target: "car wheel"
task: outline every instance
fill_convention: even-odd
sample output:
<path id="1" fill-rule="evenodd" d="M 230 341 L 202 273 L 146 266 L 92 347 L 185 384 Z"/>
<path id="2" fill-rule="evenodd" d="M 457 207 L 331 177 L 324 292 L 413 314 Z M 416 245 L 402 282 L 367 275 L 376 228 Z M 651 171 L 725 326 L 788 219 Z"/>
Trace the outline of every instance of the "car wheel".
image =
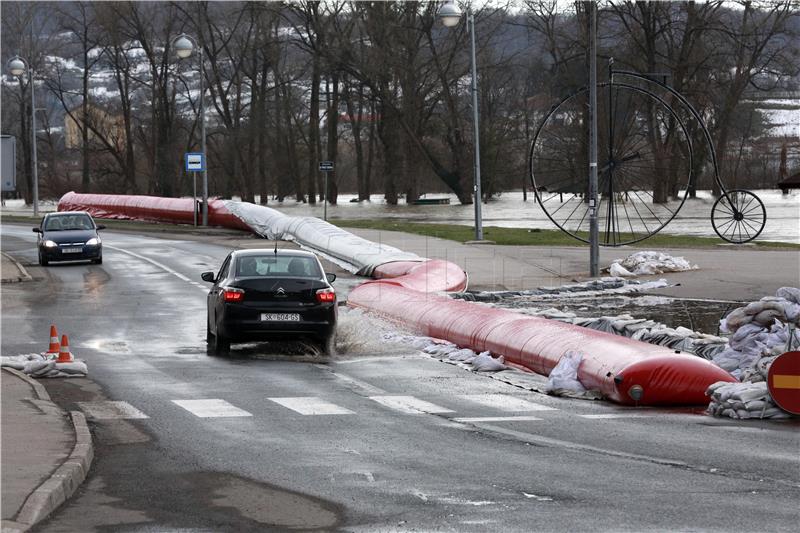
<path id="1" fill-rule="evenodd" d="M 214 335 L 213 350 L 216 355 L 228 355 L 230 351 L 230 340 L 221 333 L 221 330 L 218 325 L 216 335 Z"/>
<path id="2" fill-rule="evenodd" d="M 207 351 L 207 355 L 214 355 L 215 339 L 214 335 L 211 333 L 210 326 L 207 321 L 206 343 Z"/>
<path id="3" fill-rule="evenodd" d="M 336 341 L 336 333 L 331 333 L 328 337 L 324 338 L 321 344 L 322 354 L 328 356 L 332 356 L 336 355 L 336 349 L 335 345 Z"/>
<path id="4" fill-rule="evenodd" d="M 48 262 L 49 263 L 46 257 L 40 252 L 39 253 L 39 264 L 42 266 L 48 266 Z"/>
<path id="5" fill-rule="evenodd" d="M 103 262 L 102 255 L 96 259 L 94 259 L 93 258 L 92 263 L 97 264 L 102 264 Z"/>

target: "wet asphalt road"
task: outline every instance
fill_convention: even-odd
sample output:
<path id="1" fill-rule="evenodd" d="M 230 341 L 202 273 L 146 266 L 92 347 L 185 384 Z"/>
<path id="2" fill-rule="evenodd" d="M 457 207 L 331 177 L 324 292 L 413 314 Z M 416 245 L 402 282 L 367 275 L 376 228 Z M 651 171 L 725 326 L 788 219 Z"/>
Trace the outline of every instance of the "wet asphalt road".
<path id="1" fill-rule="evenodd" d="M 97 455 L 87 482 L 37 531 L 253 531 L 295 529 L 369 531 L 599 531 L 689 530 L 716 531 L 794 531 L 800 518 L 800 426 L 795 422 L 737 422 L 709 418 L 691 410 L 623 409 L 607 403 L 560 399 L 533 393 L 422 356 L 412 350 L 365 343 L 332 361 L 281 355 L 268 345 L 249 346 L 230 358 L 209 357 L 205 352 L 205 285 L 199 278 L 200 271 L 216 269 L 230 248 L 222 242 L 104 232 L 104 265 L 74 264 L 30 269 L 36 281 L 2 286 L 2 347 L 4 356 L 43 350 L 51 321 L 70 336 L 72 351 L 89 365 L 91 379 L 54 380 L 44 383 L 54 399 L 67 409 L 90 409 L 85 402 L 117 401 L 138 418 L 100 418 L 89 413 Z M 3 249 L 26 263 L 35 262 L 35 236 L 27 227 L 3 225 Z M 215 400 L 216 412 L 191 400 Z M 455 419 L 514 417 L 510 420 L 461 421 Z M 514 412 L 505 410 L 510 400 L 523 400 Z M 351 337 L 362 330 L 348 317 Z"/>

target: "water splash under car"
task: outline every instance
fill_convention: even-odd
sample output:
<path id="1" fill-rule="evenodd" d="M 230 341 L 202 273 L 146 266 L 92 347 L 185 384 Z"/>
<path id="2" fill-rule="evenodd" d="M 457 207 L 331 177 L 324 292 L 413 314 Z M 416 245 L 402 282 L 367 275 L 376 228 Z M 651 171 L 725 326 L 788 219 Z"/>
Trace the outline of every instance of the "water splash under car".
<path id="1" fill-rule="evenodd" d="M 204 272 L 201 276 L 203 280 L 213 284 L 207 299 L 207 340 L 209 352 L 221 355 L 229 353 L 231 343 L 255 341 L 310 339 L 320 344 L 323 353 L 330 355 L 334 352 L 337 315 L 336 293 L 331 284 L 336 278 L 335 274 L 325 273 L 319 260 L 313 253 L 296 250 L 281 250 L 277 249 L 254 249 L 233 251 L 227 256 L 218 272 Z"/>

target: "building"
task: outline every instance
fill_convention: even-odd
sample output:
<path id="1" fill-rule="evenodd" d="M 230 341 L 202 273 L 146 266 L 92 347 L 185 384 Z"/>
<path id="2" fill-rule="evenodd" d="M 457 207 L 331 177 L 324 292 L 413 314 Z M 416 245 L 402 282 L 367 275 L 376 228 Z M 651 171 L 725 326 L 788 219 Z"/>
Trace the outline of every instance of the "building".
<path id="1" fill-rule="evenodd" d="M 112 144 L 120 151 L 124 150 L 126 141 L 125 136 L 124 123 L 121 116 L 112 114 L 97 106 L 91 104 L 87 105 L 87 120 L 90 127 L 89 132 L 89 141 L 96 141 L 102 144 Z M 79 105 L 70 109 L 65 115 L 65 145 L 67 149 L 80 149 L 82 145 L 81 124 L 84 120 L 83 113 L 83 105 Z"/>

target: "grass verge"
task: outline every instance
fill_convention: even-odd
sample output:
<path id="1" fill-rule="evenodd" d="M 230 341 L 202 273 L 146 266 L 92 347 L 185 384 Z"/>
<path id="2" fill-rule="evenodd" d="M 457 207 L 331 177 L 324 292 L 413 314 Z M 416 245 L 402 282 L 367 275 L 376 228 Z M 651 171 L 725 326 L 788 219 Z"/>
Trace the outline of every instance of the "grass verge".
<path id="1" fill-rule="evenodd" d="M 356 228 L 397 231 L 461 242 L 465 242 L 474 239 L 474 229 L 469 226 L 424 223 L 384 220 L 330 220 L 331 223 L 344 228 Z M 573 238 L 559 230 L 551 230 L 497 227 L 484 227 L 484 238 L 500 245 L 565 246 L 586 246 L 586 244 Z M 643 247 L 704 248 L 714 247 L 727 244 L 719 238 L 672 235 L 660 233 L 636 245 Z M 762 249 L 787 249 L 800 250 L 800 245 L 796 244 L 766 241 L 756 241 L 743 246 Z"/>

